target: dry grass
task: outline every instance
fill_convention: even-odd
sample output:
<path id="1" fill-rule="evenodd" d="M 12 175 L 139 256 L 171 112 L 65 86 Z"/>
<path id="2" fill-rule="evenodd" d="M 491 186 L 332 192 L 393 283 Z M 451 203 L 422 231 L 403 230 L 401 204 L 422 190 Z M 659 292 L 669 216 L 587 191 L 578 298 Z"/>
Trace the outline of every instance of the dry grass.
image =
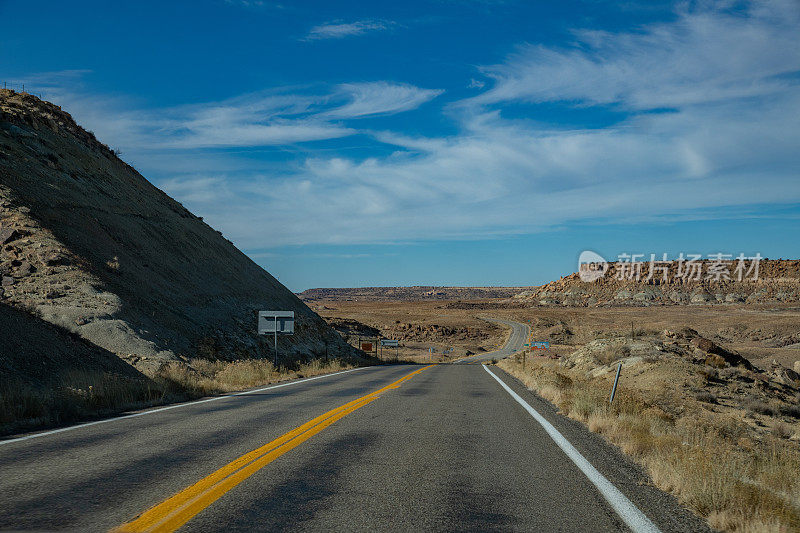
<path id="1" fill-rule="evenodd" d="M 66 375 L 49 387 L 6 381 L 0 383 L 0 435 L 74 423 L 79 421 L 157 405 L 235 391 L 291 379 L 313 376 L 347 369 L 352 366 L 335 359 L 328 362 L 316 360 L 290 368 L 275 368 L 271 362 L 264 360 L 243 360 L 230 362 L 195 359 L 188 363 L 171 363 L 147 378 L 135 379 L 108 373 L 72 372 Z"/>
<path id="2" fill-rule="evenodd" d="M 38 386 L 5 380 L 0 386 L 0 435 L 50 426 L 62 425 L 126 410 L 135 409 L 183 399 L 183 396 L 155 381 L 130 378 L 108 373 L 84 372 L 75 371 L 66 375 L 50 387 Z"/>
<path id="3" fill-rule="evenodd" d="M 210 361 L 203 359 L 193 359 L 189 364 L 173 363 L 162 368 L 160 372 L 152 377 L 156 381 L 161 381 L 197 396 L 229 392 L 297 378 L 307 377 L 344 370 L 353 367 L 336 359 L 327 362 L 317 359 L 293 368 L 275 367 L 271 361 L 259 359 L 250 359 L 231 362 L 217 361 Z"/>
<path id="4" fill-rule="evenodd" d="M 652 401 L 646 401 L 633 389 L 619 391 L 613 405 L 608 404 L 609 387 L 606 380 L 592 380 L 566 370 L 555 361 L 536 358 L 524 371 L 519 363 L 509 357 L 499 365 L 571 417 L 586 424 L 591 431 L 601 434 L 646 468 L 657 486 L 676 495 L 682 503 L 706 519 L 713 528 L 728 531 L 800 531 L 800 451 L 797 445 L 780 437 L 791 428 L 776 425 L 772 433 L 756 439 L 741 418 L 715 413 L 687 404 L 680 410 L 670 409 L 670 415 Z"/>

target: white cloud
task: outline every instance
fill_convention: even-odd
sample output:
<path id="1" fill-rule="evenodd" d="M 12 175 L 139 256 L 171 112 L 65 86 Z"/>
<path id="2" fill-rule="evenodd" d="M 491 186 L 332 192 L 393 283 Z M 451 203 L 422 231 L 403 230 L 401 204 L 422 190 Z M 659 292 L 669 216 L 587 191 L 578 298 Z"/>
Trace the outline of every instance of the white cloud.
<path id="1" fill-rule="evenodd" d="M 360 35 L 365 33 L 385 30 L 392 26 L 392 22 L 377 20 L 361 20 L 352 22 L 337 22 L 324 24 L 313 27 L 303 39 L 309 41 L 328 39 L 338 39 Z"/>
<path id="2" fill-rule="evenodd" d="M 440 90 L 422 89 L 412 85 L 384 82 L 373 82 L 371 83 L 361 83 L 343 84 L 338 86 L 338 92 L 349 100 L 346 104 L 324 113 L 325 116 L 339 118 L 351 118 L 390 114 L 414 109 L 444 92 Z"/>
<path id="3" fill-rule="evenodd" d="M 169 177 L 156 182 L 239 245 L 254 249 L 286 244 L 391 242 L 450 238 L 467 239 L 537 231 L 570 222 L 645 220 L 667 217 L 729 216 L 757 205 L 800 203 L 800 140 L 799 33 L 788 30 L 798 25 L 798 3 L 753 3 L 742 13 L 705 9 L 678 12 L 674 22 L 650 26 L 634 33 L 580 32 L 581 46 L 569 50 L 526 45 L 502 64 L 484 69 L 495 84 L 483 93 L 447 109 L 457 129 L 451 136 L 413 136 L 400 131 L 363 131 L 355 119 L 414 109 L 442 92 L 389 82 L 344 84 L 322 93 L 277 91 L 167 110 L 110 112 L 120 101 L 99 105 L 96 98 L 75 99 L 79 122 L 99 132 L 101 139 L 127 152 L 139 150 Z M 290 166 L 258 168 L 251 159 L 202 149 L 221 146 L 271 146 L 351 134 L 363 133 L 397 149 L 389 155 L 360 158 L 321 151 Z M 610 105 L 627 111 L 627 119 L 611 126 L 585 130 L 504 117 L 506 103 L 545 102 L 568 106 Z"/>
<path id="4" fill-rule="evenodd" d="M 637 118 L 615 129 L 544 132 L 509 122 L 492 113 L 464 118 L 464 134 L 447 139 L 404 139 L 387 133 L 381 138 L 413 150 L 381 159 L 351 160 L 342 158 L 312 159 L 295 174 L 281 178 L 252 176 L 235 185 L 238 209 L 234 217 L 219 201 L 196 205 L 211 223 L 218 225 L 244 247 L 310 243 L 364 243 L 453 238 L 458 239 L 484 238 L 495 235 L 531 232 L 573 221 L 598 220 L 621 221 L 664 216 L 697 217 L 697 211 L 724 208 L 729 212 L 753 205 L 800 201 L 800 183 L 794 175 L 800 158 L 794 117 L 800 110 L 800 98 L 786 97 L 757 110 L 762 122 L 754 127 L 751 112 L 736 116 L 722 108 L 699 113 L 666 114 Z M 257 228 L 274 226 L 282 221 L 297 221 L 283 226 L 283 232 L 265 237 Z"/>
<path id="5" fill-rule="evenodd" d="M 766 4 L 752 4 L 745 13 L 705 10 L 679 12 L 675 21 L 620 35 L 581 31 L 582 47 L 570 51 L 528 46 L 502 64 L 485 69 L 497 81 L 490 90 L 449 109 L 461 132 L 448 137 L 411 137 L 395 131 L 371 132 L 378 140 L 399 147 L 392 156 L 352 159 L 340 156 L 311 158 L 292 174 L 277 178 L 257 175 L 239 181 L 233 192 L 239 198 L 240 216 L 231 217 L 207 203 L 196 207 L 246 247 L 307 243 L 395 242 L 420 239 L 471 238 L 537 231 L 569 222 L 599 220 L 614 221 L 658 219 L 664 217 L 727 216 L 755 205 L 800 202 L 800 180 L 795 179 L 800 163 L 800 92 L 796 81 L 785 74 L 799 69 L 800 35 L 787 29 L 798 20 L 794 4 L 778 3 L 767 9 Z M 564 105 L 611 104 L 629 110 L 629 117 L 621 123 L 598 129 L 572 129 L 503 118 L 504 103 L 565 101 Z M 272 226 L 282 220 L 297 220 L 280 234 L 266 238 L 256 228 Z M 384 109 L 377 91 L 363 91 L 363 109 Z M 672 112 L 640 112 L 669 107 Z M 357 105 L 348 112 L 358 116 Z"/>
<path id="6" fill-rule="evenodd" d="M 147 150 L 190 149 L 229 147 L 281 146 L 311 141 L 344 137 L 357 133 L 356 129 L 341 124 L 341 120 L 361 117 L 393 114 L 414 109 L 438 95 L 443 91 L 381 81 L 382 82 L 343 84 L 323 94 L 295 93 L 276 91 L 246 95 L 217 102 L 187 105 L 163 109 L 133 109 L 135 102 L 101 97 L 61 88 L 55 83 L 49 85 L 52 100 L 61 104 L 73 114 L 79 123 L 92 130 L 105 142 L 121 148 L 127 153 Z"/>
<path id="7" fill-rule="evenodd" d="M 769 2 L 752 2 L 744 13 L 730 12 L 712 5 L 691 10 L 683 7 L 674 22 L 655 24 L 636 32 L 614 34 L 600 31 L 577 31 L 578 45 L 572 48 L 560 49 L 536 45 L 524 45 L 504 63 L 485 68 L 484 72 L 497 82 L 492 89 L 474 99 L 473 103 L 487 104 L 510 101 L 549 102 L 574 102 L 581 105 L 612 104 L 635 110 L 682 106 L 774 94 L 794 85 L 782 76 L 800 71 L 800 4 L 793 0 L 781 0 Z"/>
<path id="8" fill-rule="evenodd" d="M 160 187 L 171 195 L 180 198 L 185 202 L 195 203 L 214 202 L 232 198 L 232 195 L 228 187 L 224 175 L 211 177 L 200 175 L 198 176 L 183 176 L 179 178 L 173 178 L 164 180 L 159 183 Z"/>

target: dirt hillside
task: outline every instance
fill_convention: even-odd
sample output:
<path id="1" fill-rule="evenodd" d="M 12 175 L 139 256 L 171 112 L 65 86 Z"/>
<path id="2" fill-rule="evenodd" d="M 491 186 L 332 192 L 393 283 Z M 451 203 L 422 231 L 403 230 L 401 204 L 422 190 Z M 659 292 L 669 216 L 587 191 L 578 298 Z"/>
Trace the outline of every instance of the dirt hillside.
<path id="1" fill-rule="evenodd" d="M 30 368 L 28 358 L 42 358 L 41 335 L 52 335 L 54 347 L 59 339 L 80 339 L 99 349 L 94 357 L 72 362 L 91 366 L 110 352 L 140 370 L 154 370 L 168 362 L 196 356 L 226 360 L 272 355 L 272 342 L 255 335 L 257 309 L 293 309 L 297 319 L 295 336 L 280 338 L 279 349 L 306 359 L 323 352 L 352 354 L 351 350 L 325 322 L 267 272 L 254 263 L 222 235 L 150 183 L 57 106 L 24 93 L 2 90 L 0 94 L 0 279 L 0 346 L 1 370 Z"/>

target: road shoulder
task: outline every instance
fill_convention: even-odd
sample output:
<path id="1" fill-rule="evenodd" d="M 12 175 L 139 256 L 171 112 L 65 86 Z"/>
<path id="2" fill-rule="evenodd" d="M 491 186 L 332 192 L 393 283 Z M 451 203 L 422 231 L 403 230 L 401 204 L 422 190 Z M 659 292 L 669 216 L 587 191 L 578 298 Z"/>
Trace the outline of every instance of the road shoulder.
<path id="1" fill-rule="evenodd" d="M 581 423 L 561 415 L 555 406 L 540 397 L 523 385 L 520 381 L 496 366 L 491 366 L 491 371 L 551 424 L 607 479 L 663 531 L 687 531 L 708 532 L 712 531 L 704 521 L 680 505 L 675 497 L 656 488 L 643 468 L 628 458 L 615 446 L 607 442 L 600 436 L 591 432 Z"/>

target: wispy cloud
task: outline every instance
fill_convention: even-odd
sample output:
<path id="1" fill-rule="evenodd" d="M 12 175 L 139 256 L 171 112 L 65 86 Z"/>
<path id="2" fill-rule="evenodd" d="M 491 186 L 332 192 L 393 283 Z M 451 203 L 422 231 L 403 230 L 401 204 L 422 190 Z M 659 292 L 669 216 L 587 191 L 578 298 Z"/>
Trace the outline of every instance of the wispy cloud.
<path id="1" fill-rule="evenodd" d="M 781 2 L 769 4 L 754 3 L 741 13 L 706 7 L 678 12 L 674 22 L 654 25 L 633 33 L 578 32 L 581 46 L 568 50 L 526 45 L 504 63 L 483 69 L 496 83 L 476 98 L 459 102 L 449 111 L 461 133 L 447 137 L 411 137 L 395 131 L 371 132 L 378 140 L 399 147 L 391 156 L 358 160 L 340 156 L 311 158 L 292 174 L 277 179 L 253 174 L 233 189 L 240 199 L 241 221 L 214 211 L 214 205 L 197 206 L 247 246 L 264 245 L 264 236 L 251 228 L 272 225 L 285 218 L 303 220 L 272 240 L 271 244 L 385 242 L 401 240 L 489 237 L 493 235 L 532 232 L 570 222 L 642 220 L 664 217 L 728 216 L 753 205 L 800 202 L 800 182 L 794 176 L 800 164 L 800 132 L 795 117 L 800 114 L 800 93 L 796 79 L 785 74 L 799 70 L 800 35 L 789 29 L 798 25 L 798 5 Z M 546 102 L 567 106 L 613 105 L 629 111 L 626 120 L 600 129 L 572 129 L 504 117 L 505 106 L 526 102 Z M 363 96 L 347 113 L 357 117 L 360 109 L 386 109 L 377 98 Z M 360 90 L 355 93 L 379 95 L 381 91 Z M 393 105 L 407 100 L 398 96 Z"/>
<path id="2" fill-rule="evenodd" d="M 441 91 L 388 82 L 342 84 L 325 90 L 283 89 L 215 102 L 158 110 L 120 110 L 120 101 L 98 106 L 98 98 L 73 98 L 67 108 L 104 140 L 123 149 L 151 150 L 140 159 L 160 165 L 162 178 L 156 182 L 244 248 L 256 249 L 289 244 L 328 243 L 379 243 L 433 239 L 469 239 L 538 231 L 571 222 L 634 221 L 671 217 L 727 217 L 758 205 L 800 203 L 800 129 L 796 117 L 800 115 L 800 33 L 790 30 L 800 22 L 800 5 L 793 1 L 749 4 L 737 13 L 722 7 L 681 8 L 673 21 L 622 33 L 579 31 L 579 47 L 565 49 L 526 44 L 502 63 L 483 68 L 492 85 L 474 98 L 452 103 L 445 116 L 455 124 L 454 132 L 446 136 L 411 135 L 405 131 L 362 129 L 365 118 L 411 110 L 441 95 Z M 205 148 L 268 146 L 349 135 L 357 132 L 385 145 L 379 153 L 354 157 L 345 152 L 316 152 L 281 168 L 255 168 L 250 160 Z M 532 101 L 573 109 L 606 106 L 624 110 L 625 119 L 608 127 L 566 129 L 563 125 L 508 118 L 510 105 L 518 118 L 520 106 Z M 263 232 L 263 228 L 282 227 L 280 232 Z M 535 105 L 528 117 L 536 119 Z"/>
<path id="3" fill-rule="evenodd" d="M 327 39 L 338 39 L 360 35 L 367 33 L 385 30 L 391 27 L 395 23 L 388 21 L 367 19 L 350 22 L 333 22 L 319 25 L 312 28 L 304 38 L 303 40 L 311 41 Z"/>
<path id="4" fill-rule="evenodd" d="M 283 5 L 277 3 L 271 2 L 266 2 L 263 0 L 225 0 L 225 3 L 231 5 L 245 8 L 256 9 L 267 7 L 275 9 L 283 9 Z"/>
<path id="5" fill-rule="evenodd" d="M 371 83 L 365 83 L 343 84 L 338 86 L 338 93 L 349 100 L 346 104 L 325 113 L 328 117 L 353 118 L 384 114 L 391 114 L 414 109 L 444 92 L 440 90 L 423 89 L 412 85 L 384 82 L 375 82 Z"/>
<path id="6" fill-rule="evenodd" d="M 580 105 L 616 105 L 635 110 L 675 107 L 767 95 L 785 90 L 795 83 L 781 76 L 800 71 L 800 49 L 799 45 L 800 4 L 792 0 L 779 0 L 770 2 L 753 2 L 742 12 L 727 10 L 725 4 L 703 3 L 692 11 L 682 4 L 675 22 L 655 24 L 636 32 L 620 33 L 584 30 L 575 32 L 578 42 L 574 48 L 554 48 L 530 44 L 522 46 L 502 64 L 484 68 L 485 74 L 495 80 L 495 86 L 472 101 L 486 104 L 513 101 L 544 102 L 573 102 Z"/>
<path id="7" fill-rule="evenodd" d="M 675 219 L 696 217 L 699 210 L 710 215 L 721 207 L 725 214 L 755 204 L 800 202 L 800 182 L 793 178 L 800 154 L 793 115 L 800 110 L 800 98 L 787 97 L 738 117 L 725 108 L 694 114 L 665 114 L 631 121 L 616 129 L 546 132 L 504 120 L 494 112 L 463 118 L 464 134 L 447 139 L 407 139 L 387 133 L 380 138 L 409 150 L 381 159 L 352 160 L 339 157 L 310 159 L 296 173 L 279 178 L 253 174 L 233 185 L 238 213 L 232 217 L 222 202 L 197 204 L 198 209 L 244 246 L 319 243 L 335 244 L 389 242 L 404 240 L 488 238 L 494 235 L 534 232 L 565 223 L 590 220 L 623 221 L 671 215 Z M 277 225 L 282 220 L 297 220 L 278 235 L 264 236 L 257 228 Z"/>
<path id="8" fill-rule="evenodd" d="M 278 146 L 350 136 L 359 132 L 356 128 L 343 124 L 344 120 L 379 115 L 389 115 L 413 109 L 439 95 L 442 91 L 383 81 L 368 83 L 343 84 L 322 92 L 310 92 L 301 88 L 278 89 L 231 98 L 226 100 L 158 109 L 131 109 L 135 102 L 100 97 L 84 93 L 73 82 L 64 87 L 59 85 L 59 77 L 39 76 L 30 79 L 48 88 L 52 99 L 66 107 L 82 124 L 91 129 L 101 138 L 126 151 L 238 147 Z"/>

